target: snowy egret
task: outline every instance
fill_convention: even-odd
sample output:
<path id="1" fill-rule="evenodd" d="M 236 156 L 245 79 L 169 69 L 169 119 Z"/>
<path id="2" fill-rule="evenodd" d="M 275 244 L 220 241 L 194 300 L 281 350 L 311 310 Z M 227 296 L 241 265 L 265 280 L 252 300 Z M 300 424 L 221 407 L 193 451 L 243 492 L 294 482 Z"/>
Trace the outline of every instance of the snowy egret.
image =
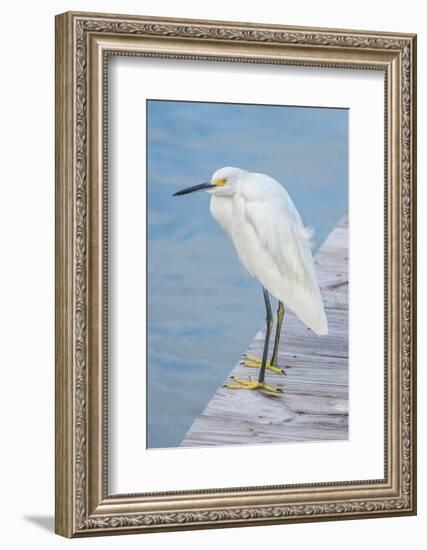
<path id="1" fill-rule="evenodd" d="M 206 191 L 211 194 L 210 207 L 211 214 L 232 241 L 241 262 L 251 276 L 255 277 L 262 285 L 266 311 L 266 333 L 262 358 L 246 356 L 245 366 L 260 368 L 259 376 L 257 381 L 234 378 L 235 384 L 224 386 L 231 389 L 261 389 L 276 393 L 282 391 L 265 383 L 265 370 L 269 369 L 278 374 L 285 372 L 277 366 L 278 352 L 285 306 L 295 313 L 303 323 L 319 335 L 327 334 L 328 326 L 311 251 L 311 231 L 304 227 L 300 216 L 285 188 L 274 179 L 265 174 L 254 173 L 233 167 L 225 167 L 216 171 L 208 182 L 178 191 L 174 196 L 183 195 L 197 191 Z M 273 316 L 268 293 L 278 300 L 277 321 L 273 352 L 268 361 L 269 342 L 273 324 Z"/>

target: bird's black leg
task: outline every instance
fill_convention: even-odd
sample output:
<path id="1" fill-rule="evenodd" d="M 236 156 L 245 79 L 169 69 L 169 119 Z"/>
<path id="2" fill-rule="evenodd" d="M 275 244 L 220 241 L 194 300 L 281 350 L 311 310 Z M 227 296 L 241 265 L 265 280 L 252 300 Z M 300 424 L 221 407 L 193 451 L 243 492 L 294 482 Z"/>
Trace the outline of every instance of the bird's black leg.
<path id="1" fill-rule="evenodd" d="M 283 303 L 280 301 L 278 302 L 277 317 L 277 323 L 273 350 L 270 361 L 266 361 L 266 369 L 267 369 L 277 374 L 281 374 L 286 375 L 285 370 L 277 366 L 278 358 L 278 354 L 281 335 L 282 329 L 282 325 L 285 311 Z M 262 359 L 252 355 L 246 353 L 242 356 L 244 357 L 243 365 L 247 367 L 260 368 L 262 364 Z"/>
<path id="2" fill-rule="evenodd" d="M 273 322 L 273 317 L 267 289 L 263 288 L 264 297 L 266 309 L 266 320 L 267 326 L 263 353 L 258 381 L 254 381 L 251 379 L 245 379 L 233 376 L 230 377 L 234 383 L 225 384 L 224 387 L 228 389 L 251 390 L 261 389 L 268 392 L 277 393 L 283 393 L 283 390 L 279 388 L 265 384 L 264 380 L 266 368 L 271 368 L 267 359 L 269 348 L 269 343 Z"/>
<path id="3" fill-rule="evenodd" d="M 284 308 L 283 304 L 280 300 L 278 303 L 277 316 L 277 321 L 275 337 L 273 352 L 271 357 L 270 364 L 273 367 L 277 367 L 277 363 L 279 346 L 282 328 L 283 319 L 284 315 Z M 283 371 L 282 369 L 282 373 L 286 373 Z"/>
<path id="4" fill-rule="evenodd" d="M 263 293 L 265 302 L 266 310 L 266 324 L 267 326 L 263 353 L 260 371 L 258 381 L 260 383 L 264 383 L 265 373 L 266 366 L 269 347 L 269 343 L 273 322 L 273 318 L 271 306 L 267 290 L 263 287 Z"/>

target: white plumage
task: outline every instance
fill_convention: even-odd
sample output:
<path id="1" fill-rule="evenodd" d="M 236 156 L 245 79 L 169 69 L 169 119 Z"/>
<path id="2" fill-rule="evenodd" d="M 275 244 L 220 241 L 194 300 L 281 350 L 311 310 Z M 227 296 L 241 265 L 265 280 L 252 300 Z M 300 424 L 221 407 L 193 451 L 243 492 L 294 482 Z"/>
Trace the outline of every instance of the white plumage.
<path id="1" fill-rule="evenodd" d="M 232 241 L 240 260 L 250 275 L 256 278 L 269 293 L 295 313 L 306 325 L 319 335 L 324 335 L 329 331 L 322 299 L 317 281 L 310 243 L 311 233 L 304 225 L 296 208 L 284 187 L 275 180 L 267 175 L 245 171 L 238 168 L 227 167 L 216 171 L 212 177 L 208 191 L 211 195 L 210 212 Z"/>

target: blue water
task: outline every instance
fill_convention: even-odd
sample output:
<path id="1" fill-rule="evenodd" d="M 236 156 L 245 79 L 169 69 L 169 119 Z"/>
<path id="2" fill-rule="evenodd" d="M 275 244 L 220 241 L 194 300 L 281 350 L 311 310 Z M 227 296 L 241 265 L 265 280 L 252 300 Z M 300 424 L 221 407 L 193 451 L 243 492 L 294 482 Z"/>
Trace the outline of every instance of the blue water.
<path id="1" fill-rule="evenodd" d="M 208 193 L 197 193 L 179 197 L 171 197 L 176 190 L 207 181 L 217 168 L 229 165 L 269 174 L 285 186 L 297 207 L 305 224 L 315 228 L 315 243 L 319 246 L 335 226 L 347 208 L 348 192 L 348 111 L 343 109 L 306 108 L 161 101 L 149 100 L 148 105 L 148 404 L 148 447 L 178 447 L 187 431 L 263 324 L 265 316 L 261 285 L 247 275 L 237 258 L 231 243 L 210 215 Z"/>

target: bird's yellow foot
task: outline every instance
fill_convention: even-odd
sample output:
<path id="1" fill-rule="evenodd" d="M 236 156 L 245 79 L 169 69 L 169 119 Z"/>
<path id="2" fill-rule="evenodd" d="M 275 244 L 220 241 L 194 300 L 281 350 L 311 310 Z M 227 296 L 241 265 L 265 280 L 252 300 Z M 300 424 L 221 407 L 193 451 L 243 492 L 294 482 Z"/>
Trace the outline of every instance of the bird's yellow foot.
<path id="1" fill-rule="evenodd" d="M 244 361 L 243 364 L 244 366 L 254 368 L 260 368 L 262 362 L 260 358 L 248 354 L 244 354 L 244 358 L 248 361 Z M 270 360 L 267 360 L 266 365 L 266 369 L 270 370 L 275 373 L 277 374 L 281 374 L 286 375 L 286 371 L 274 365 L 272 365 Z"/>
<path id="2" fill-rule="evenodd" d="M 224 385 L 225 388 L 230 389 L 237 389 L 246 390 L 261 389 L 269 392 L 276 393 L 283 393 L 282 389 L 273 387 L 262 382 L 243 379 L 236 377 L 230 377 L 234 381 L 238 384 L 228 384 Z"/>

